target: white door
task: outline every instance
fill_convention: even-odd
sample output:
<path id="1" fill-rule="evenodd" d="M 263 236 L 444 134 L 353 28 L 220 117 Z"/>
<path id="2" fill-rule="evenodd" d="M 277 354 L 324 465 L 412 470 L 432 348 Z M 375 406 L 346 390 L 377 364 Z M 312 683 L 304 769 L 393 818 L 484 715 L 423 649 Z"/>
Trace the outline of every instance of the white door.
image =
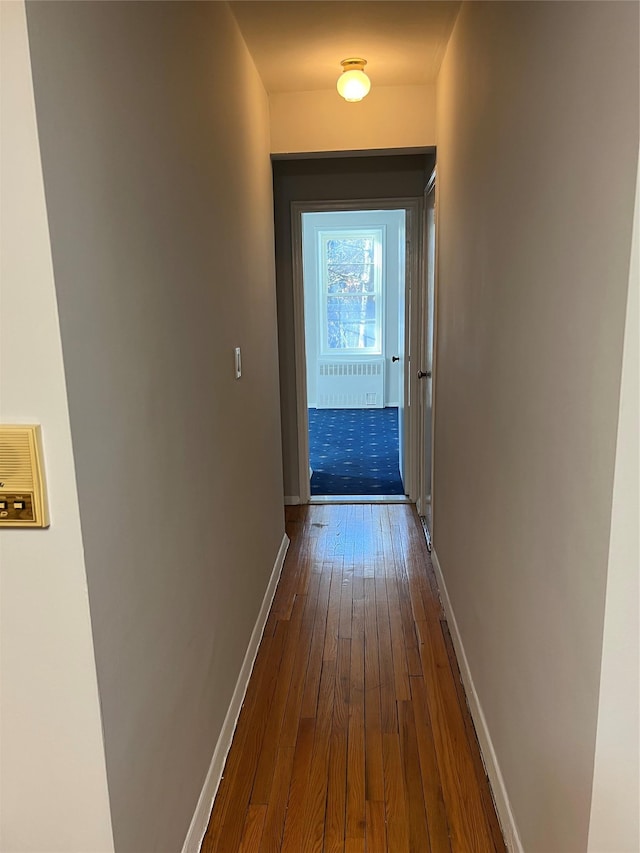
<path id="1" fill-rule="evenodd" d="M 430 533 L 432 525 L 432 457 L 433 381 L 436 254 L 435 183 L 435 171 L 425 193 L 425 218 L 424 222 L 425 264 L 424 293 L 421 322 L 421 356 L 419 373 L 421 438 L 420 447 L 420 504 L 418 508 L 421 515 L 425 517 Z"/>
<path id="2" fill-rule="evenodd" d="M 397 353 L 392 356 L 391 368 L 397 370 L 398 402 L 399 469 L 402 482 L 406 493 L 407 489 L 406 474 L 407 433 L 408 420 L 406 416 L 406 408 L 408 400 L 408 375 L 405 354 L 409 351 L 406 342 L 406 332 L 409 327 L 407 320 L 408 303 L 406 289 L 406 238 L 404 222 L 403 227 L 399 232 L 398 261 L 398 277 L 397 281 L 398 295 L 398 316 Z"/>

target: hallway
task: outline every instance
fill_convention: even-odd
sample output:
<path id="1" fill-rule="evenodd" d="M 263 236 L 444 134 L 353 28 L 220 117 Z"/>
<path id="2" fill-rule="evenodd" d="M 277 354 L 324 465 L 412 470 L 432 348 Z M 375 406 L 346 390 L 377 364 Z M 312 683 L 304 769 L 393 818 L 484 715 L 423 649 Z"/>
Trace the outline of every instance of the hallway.
<path id="1" fill-rule="evenodd" d="M 473 2 L 469 0 L 114 2 L 0 2 L 1 247 L 0 252 L 0 426 L 39 426 L 41 471 L 14 478 L 27 459 L 21 444 L 0 447 L 0 503 L 46 482 L 49 526 L 37 531 L 0 518 L 0 767 L 0 849 L 17 853 L 198 853 L 218 794 L 205 851 L 485 851 L 503 846 L 473 729 L 477 734 L 509 851 L 640 852 L 640 607 L 639 498 L 640 4 L 635 2 Z M 304 399 L 306 348 L 304 268 L 315 263 L 298 241 L 302 215 L 332 213 L 384 209 L 407 210 L 404 254 L 405 310 L 389 319 L 377 253 L 342 279 L 353 291 L 331 292 L 344 262 L 327 250 L 314 328 L 324 363 L 341 367 L 376 329 L 374 401 L 408 409 L 401 467 L 409 497 L 425 508 L 431 470 L 433 506 L 433 563 L 448 623 L 444 621 L 422 532 L 410 504 L 307 507 L 309 490 Z M 335 346 L 334 307 L 365 298 L 357 347 Z M 372 92 L 361 102 L 349 103 L 337 93 L 347 56 L 365 61 Z M 384 336 L 404 315 L 405 353 Z M 264 640 L 260 642 L 289 541 L 293 540 Z M 452 640 L 467 689 L 472 726 L 452 652 Z M 218 785 L 247 688 L 225 779 Z M 414 352 L 425 327 L 434 351 Z M 425 242 L 433 276 L 416 261 Z M 435 165 L 437 186 L 424 196 Z M 423 431 L 413 422 L 430 408 Z"/>
<path id="2" fill-rule="evenodd" d="M 435 577 L 415 508 L 407 505 L 290 506 L 287 510 L 287 529 L 291 544 L 264 633 L 201 853 L 223 853 L 282 850 L 297 853 L 345 851 L 434 851 L 501 851 L 505 849 L 460 680 L 450 636 L 438 599 Z"/>

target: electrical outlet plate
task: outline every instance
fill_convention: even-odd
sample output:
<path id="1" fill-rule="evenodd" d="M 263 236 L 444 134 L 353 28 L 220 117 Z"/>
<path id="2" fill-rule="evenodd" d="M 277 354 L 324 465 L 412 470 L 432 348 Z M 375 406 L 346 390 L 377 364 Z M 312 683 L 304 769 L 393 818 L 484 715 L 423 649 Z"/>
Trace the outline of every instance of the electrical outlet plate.
<path id="1" fill-rule="evenodd" d="M 39 425 L 0 425 L 0 528 L 11 527 L 34 527 L 41 528 L 49 526 L 42 452 L 41 430 Z"/>

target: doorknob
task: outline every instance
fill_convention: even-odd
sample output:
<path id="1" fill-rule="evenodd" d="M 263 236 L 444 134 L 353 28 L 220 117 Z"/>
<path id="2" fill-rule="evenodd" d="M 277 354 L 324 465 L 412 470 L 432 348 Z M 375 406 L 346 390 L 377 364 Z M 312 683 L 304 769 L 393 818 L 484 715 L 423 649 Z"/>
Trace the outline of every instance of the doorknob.
<path id="1" fill-rule="evenodd" d="M 427 378 L 431 378 L 432 374 L 432 372 L 430 371 L 426 371 L 418 370 L 417 375 L 418 379 Z"/>
<path id="2" fill-rule="evenodd" d="M 392 362 L 396 362 L 400 360 L 400 357 L 398 356 L 392 356 Z"/>

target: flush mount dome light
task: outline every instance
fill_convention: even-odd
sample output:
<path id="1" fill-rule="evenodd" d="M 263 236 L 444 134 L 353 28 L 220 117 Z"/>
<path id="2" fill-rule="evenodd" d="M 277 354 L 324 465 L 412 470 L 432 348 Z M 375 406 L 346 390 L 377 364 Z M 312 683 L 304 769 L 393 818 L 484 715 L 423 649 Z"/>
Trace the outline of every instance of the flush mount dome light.
<path id="1" fill-rule="evenodd" d="M 363 70 L 365 65 L 367 64 L 366 60 L 359 58 L 350 58 L 341 61 L 343 71 L 337 82 L 337 89 L 339 94 L 348 102 L 356 102 L 360 101 L 369 93 L 371 86 L 371 81 Z"/>

